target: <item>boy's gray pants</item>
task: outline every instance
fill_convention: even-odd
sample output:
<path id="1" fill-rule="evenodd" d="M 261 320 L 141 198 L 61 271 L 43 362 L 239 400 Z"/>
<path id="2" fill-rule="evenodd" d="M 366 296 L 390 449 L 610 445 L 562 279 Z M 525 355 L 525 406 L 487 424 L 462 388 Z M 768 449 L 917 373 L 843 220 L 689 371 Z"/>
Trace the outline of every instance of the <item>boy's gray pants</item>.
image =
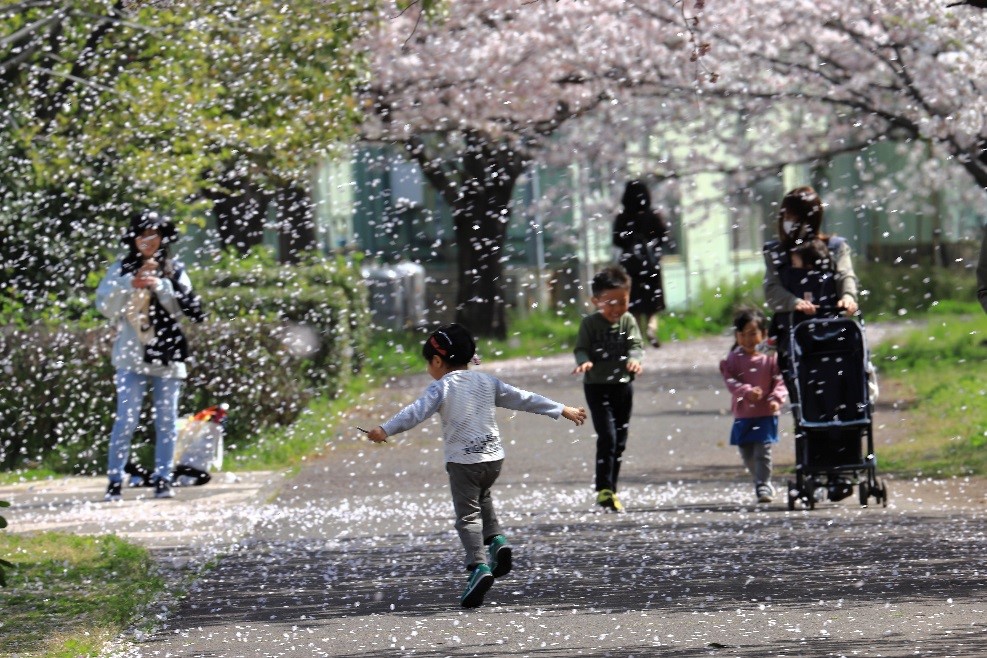
<path id="1" fill-rule="evenodd" d="M 494 510 L 490 491 L 501 471 L 503 460 L 473 464 L 462 464 L 447 462 L 446 467 L 449 478 L 456 518 L 455 525 L 466 553 L 466 568 L 471 569 L 478 564 L 488 562 L 484 542 L 502 532 Z"/>
<path id="2" fill-rule="evenodd" d="M 769 484 L 772 472 L 772 444 L 768 443 L 747 443 L 738 445 L 743 462 L 754 479 L 755 485 L 760 484 Z"/>

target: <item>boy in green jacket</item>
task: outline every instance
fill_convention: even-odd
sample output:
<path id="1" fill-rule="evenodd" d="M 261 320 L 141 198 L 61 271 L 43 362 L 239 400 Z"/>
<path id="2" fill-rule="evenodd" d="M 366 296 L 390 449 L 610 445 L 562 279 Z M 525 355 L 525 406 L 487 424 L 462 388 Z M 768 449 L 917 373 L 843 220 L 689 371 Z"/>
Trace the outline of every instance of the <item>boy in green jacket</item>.
<path id="1" fill-rule="evenodd" d="M 605 509 L 617 512 L 623 511 L 623 506 L 616 494 L 622 455 L 626 445 L 632 408 L 634 376 L 642 371 L 643 343 L 639 327 L 629 311 L 631 279 L 620 266 L 609 266 L 594 276 L 591 286 L 592 302 L 599 309 L 582 320 L 574 352 L 577 365 L 572 374 L 584 374 L 584 390 L 597 438 L 595 483 L 597 494 L 597 504 Z"/>

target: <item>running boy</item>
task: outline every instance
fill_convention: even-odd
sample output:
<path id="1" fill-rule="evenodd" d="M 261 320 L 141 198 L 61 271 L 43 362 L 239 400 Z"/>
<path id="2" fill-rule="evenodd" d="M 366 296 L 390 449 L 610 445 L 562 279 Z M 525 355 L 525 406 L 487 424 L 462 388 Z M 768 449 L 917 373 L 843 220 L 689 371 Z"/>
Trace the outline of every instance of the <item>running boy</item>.
<path id="1" fill-rule="evenodd" d="M 617 483 L 623 452 L 627 443 L 633 396 L 632 380 L 642 371 L 643 343 L 639 328 L 633 316 L 628 312 L 630 296 L 631 280 L 622 267 L 616 265 L 607 267 L 595 275 L 591 284 L 592 302 L 599 310 L 583 318 L 579 331 L 574 352 L 577 365 L 572 374 L 584 374 L 584 391 L 597 437 L 595 486 L 597 493 L 596 503 L 605 509 L 622 512 L 623 506 L 617 495 Z"/>
<path id="2" fill-rule="evenodd" d="M 756 498 L 759 503 L 771 502 L 775 493 L 771 483 L 772 467 L 772 445 L 778 441 L 779 411 L 786 398 L 787 392 L 775 353 L 763 353 L 757 348 L 766 340 L 768 323 L 764 315 L 756 309 L 741 309 L 734 318 L 735 343 L 725 359 L 720 362 L 720 371 L 731 394 L 731 405 L 734 418 L 730 441 L 731 445 L 737 445 L 743 461 L 754 481 Z"/>
<path id="3" fill-rule="evenodd" d="M 476 345 L 470 333 L 461 325 L 452 324 L 438 328 L 425 342 L 422 352 L 427 364 L 427 372 L 434 380 L 420 398 L 368 433 L 370 441 L 383 442 L 388 436 L 413 428 L 437 412 L 441 415 L 445 457 L 456 517 L 456 528 L 466 552 L 466 567 L 470 572 L 466 588 L 460 598 L 462 607 L 471 608 L 481 605 L 485 594 L 496 578 L 506 575 L 512 568 L 512 549 L 505 538 L 494 509 L 490 490 L 500 473 L 505 454 L 494 415 L 495 406 L 545 415 L 557 419 L 561 416 L 580 426 L 586 419 L 586 409 L 565 406 L 536 394 L 513 387 L 488 374 L 468 371 L 468 365 L 475 355 Z"/>

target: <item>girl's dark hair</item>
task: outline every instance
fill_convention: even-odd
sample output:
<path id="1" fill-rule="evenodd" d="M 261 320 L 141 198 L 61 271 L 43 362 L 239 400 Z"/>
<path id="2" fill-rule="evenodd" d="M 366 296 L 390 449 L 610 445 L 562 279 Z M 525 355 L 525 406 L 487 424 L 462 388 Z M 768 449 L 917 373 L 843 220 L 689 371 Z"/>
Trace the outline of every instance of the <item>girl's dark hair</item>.
<path id="1" fill-rule="evenodd" d="M 748 307 L 740 307 L 735 313 L 733 323 L 735 332 L 742 332 L 750 322 L 754 322 L 756 327 L 763 333 L 767 334 L 769 326 L 768 321 L 763 312 L 756 308 Z M 735 334 L 731 351 L 738 347 Z"/>
<path id="2" fill-rule="evenodd" d="M 132 239 L 128 247 L 128 251 L 122 261 L 122 271 L 127 274 L 135 274 L 144 262 L 143 256 L 137 249 Z M 163 242 L 155 253 L 154 258 L 157 262 L 163 274 L 170 278 L 174 273 L 176 265 L 169 253 L 168 247 Z"/>
<path id="3" fill-rule="evenodd" d="M 144 210 L 133 213 L 130 218 L 130 225 L 121 240 L 128 250 L 122 262 L 122 269 L 124 273 L 133 274 L 139 269 L 143 262 L 143 257 L 136 247 L 135 239 L 148 229 L 154 229 L 161 237 L 160 247 L 154 255 L 155 259 L 159 264 L 165 276 L 172 277 L 176 265 L 169 255 L 168 245 L 177 239 L 177 231 L 173 222 L 169 217 L 153 210 Z"/>
<path id="4" fill-rule="evenodd" d="M 824 214 L 823 204 L 817 192 L 811 186 L 803 186 L 792 190 L 786 194 L 781 203 L 778 218 L 778 232 L 782 250 L 799 255 L 805 266 L 811 269 L 834 269 L 827 242 L 830 237 L 821 231 Z M 784 222 L 788 218 L 795 224 L 790 232 L 784 231 Z"/>
<path id="5" fill-rule="evenodd" d="M 455 366 L 467 365 L 476 353 L 476 344 L 470 332 L 462 325 L 454 323 L 440 327 L 433 332 L 425 342 L 422 349 L 422 354 L 426 361 L 431 361 L 434 356 L 439 356 L 445 363 Z"/>
<path id="6" fill-rule="evenodd" d="M 737 310 L 735 314 L 733 324 L 736 332 L 742 332 L 747 325 L 752 322 L 763 332 L 767 332 L 768 328 L 768 322 L 766 317 L 761 310 L 754 308 L 744 307 Z"/>

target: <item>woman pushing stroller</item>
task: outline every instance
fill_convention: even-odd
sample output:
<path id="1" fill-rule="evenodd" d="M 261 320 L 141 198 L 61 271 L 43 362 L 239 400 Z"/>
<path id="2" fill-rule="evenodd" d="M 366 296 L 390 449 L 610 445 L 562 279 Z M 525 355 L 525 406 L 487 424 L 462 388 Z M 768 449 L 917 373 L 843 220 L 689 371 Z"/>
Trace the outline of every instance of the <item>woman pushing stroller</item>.
<path id="1" fill-rule="evenodd" d="M 812 187 L 805 186 L 791 190 L 782 200 L 777 223 L 778 239 L 764 245 L 765 264 L 764 293 L 767 306 L 774 313 L 769 334 L 777 343 L 778 361 L 796 416 L 797 482 L 789 487 L 789 506 L 793 504 L 792 489 L 798 488 L 797 496 L 807 496 L 812 504 L 825 489 L 818 489 L 816 477 L 825 471 L 829 499 L 839 500 L 851 494 L 853 482 L 845 476 L 851 472 L 856 479 L 856 467 L 867 471 L 867 485 L 861 485 L 862 501 L 873 491 L 881 490 L 873 474 L 873 463 L 858 458 L 861 430 L 849 422 L 850 430 L 837 429 L 838 422 L 830 423 L 831 429 L 809 431 L 804 426 L 806 410 L 801 407 L 810 400 L 801 400 L 795 373 L 798 357 L 792 344 L 793 329 L 821 313 L 854 315 L 857 311 L 858 281 L 852 265 L 849 244 L 842 238 L 825 234 L 821 229 L 824 216 L 823 202 Z M 835 453 L 817 452 L 816 446 L 821 437 L 826 437 L 823 443 Z M 869 422 L 864 434 L 867 438 L 869 453 L 873 452 Z M 817 391 L 812 401 L 813 405 L 818 405 Z"/>
<path id="2" fill-rule="evenodd" d="M 774 316 L 769 334 L 778 341 L 779 362 L 793 403 L 797 394 L 790 379 L 788 334 L 790 326 L 816 314 L 820 308 L 836 308 L 852 316 L 858 309 L 858 280 L 852 265 L 850 247 L 845 239 L 823 233 L 821 229 L 824 213 L 823 203 L 813 187 L 805 186 L 791 190 L 782 200 L 777 223 L 778 239 L 767 242 L 763 249 L 766 267 L 763 289 L 766 303 Z"/>

